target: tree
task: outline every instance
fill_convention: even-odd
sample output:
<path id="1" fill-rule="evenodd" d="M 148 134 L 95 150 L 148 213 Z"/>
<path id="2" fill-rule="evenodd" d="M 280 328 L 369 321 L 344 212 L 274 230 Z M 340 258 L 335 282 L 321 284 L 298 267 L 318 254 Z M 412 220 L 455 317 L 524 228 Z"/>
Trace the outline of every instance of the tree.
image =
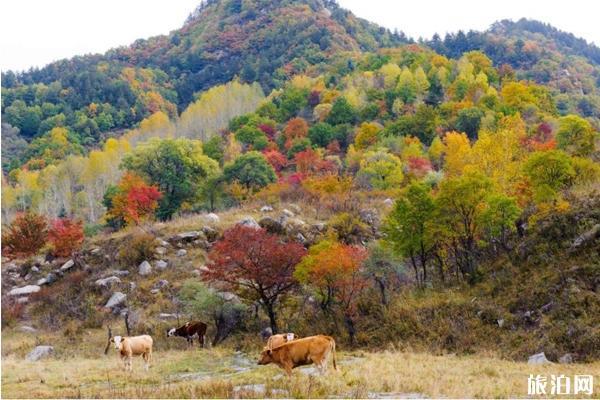
<path id="1" fill-rule="evenodd" d="M 368 256 L 364 263 L 365 273 L 374 280 L 380 292 L 381 300 L 382 305 L 387 306 L 389 302 L 388 293 L 391 286 L 402 278 L 404 274 L 403 260 L 395 254 L 389 246 L 385 246 L 381 241 L 371 241 L 368 246 Z"/>
<path id="2" fill-rule="evenodd" d="M 381 131 L 381 127 L 378 124 L 370 122 L 363 122 L 360 126 L 357 134 L 355 138 L 355 147 L 358 149 L 365 149 L 377 142 L 379 132 Z"/>
<path id="3" fill-rule="evenodd" d="M 559 119 L 559 128 L 556 137 L 558 148 L 565 151 L 569 154 L 584 157 L 588 156 L 594 152 L 595 148 L 595 141 L 597 134 L 589 121 L 575 115 L 568 115 Z"/>
<path id="4" fill-rule="evenodd" d="M 310 248 L 308 253 L 297 266 L 294 275 L 298 281 L 315 289 L 323 312 L 329 313 L 333 307 L 337 307 L 341 310 L 351 343 L 353 343 L 356 331 L 354 321 L 359 295 L 366 287 L 367 283 L 361 271 L 362 264 L 368 255 L 364 247 L 346 245 L 327 238 Z"/>
<path id="5" fill-rule="evenodd" d="M 481 122 L 481 119 L 484 115 L 483 111 L 476 107 L 471 107 L 459 111 L 455 125 L 456 129 L 461 132 L 465 132 L 470 139 L 476 139 L 478 134 Z"/>
<path id="6" fill-rule="evenodd" d="M 524 164 L 524 172 L 531 182 L 539 200 L 543 200 L 554 196 L 557 192 L 566 188 L 571 185 L 575 176 L 575 170 L 573 167 L 571 159 L 567 154 L 560 150 L 533 152 Z"/>
<path id="7" fill-rule="evenodd" d="M 427 280 L 427 263 L 436 244 L 433 226 L 435 214 L 435 204 L 429 188 L 421 183 L 413 183 L 407 188 L 406 193 L 396 200 L 394 208 L 385 221 L 384 228 L 386 235 L 386 240 L 398 255 L 409 259 L 415 273 L 415 278 L 418 285 L 423 286 Z"/>
<path id="8" fill-rule="evenodd" d="M 334 129 L 330 124 L 324 122 L 320 122 L 316 124 L 309 128 L 308 136 L 312 143 L 317 146 L 321 147 L 325 147 L 336 138 L 336 133 Z"/>
<path id="9" fill-rule="evenodd" d="M 261 150 L 265 148 L 268 142 L 266 135 L 263 131 L 253 126 L 249 125 L 245 125 L 235 132 L 235 137 L 236 139 L 247 146 L 252 146 L 252 148 L 257 150 Z"/>
<path id="10" fill-rule="evenodd" d="M 212 344 L 214 346 L 221 342 L 236 330 L 243 327 L 243 316 L 247 307 L 236 298 L 230 298 L 205 285 L 204 283 L 192 280 L 188 280 L 183 283 L 179 296 L 184 304 L 186 312 L 191 315 L 201 318 L 212 319 L 215 325 L 216 329 Z"/>
<path id="11" fill-rule="evenodd" d="M 354 124 L 357 115 L 356 111 L 348 101 L 345 97 L 340 97 L 334 102 L 333 106 L 326 119 L 326 122 L 332 125 L 350 124 Z"/>
<path id="12" fill-rule="evenodd" d="M 399 158 L 383 150 L 367 152 L 364 157 L 360 162 L 360 169 L 357 175 L 357 179 L 362 186 L 382 190 L 397 188 L 402 184 L 404 177 L 402 170 L 402 163 Z"/>
<path id="13" fill-rule="evenodd" d="M 162 194 L 157 212 L 158 218 L 162 220 L 169 219 L 181 206 L 183 202 L 196 200 L 200 187 L 205 183 L 207 178 L 218 174 L 219 168 L 216 161 L 203 154 L 201 141 L 185 139 L 154 139 L 139 145 L 131 154 L 125 157 L 122 163 L 123 167 L 138 174 L 152 184 L 156 185 Z"/>
<path id="14" fill-rule="evenodd" d="M 138 225 L 143 221 L 154 217 L 155 211 L 162 196 L 157 187 L 148 185 L 142 178 L 135 174 L 131 173 L 126 173 L 121 179 L 115 189 L 110 189 L 105 196 L 106 202 L 109 206 L 107 217 L 108 220 L 122 221 L 126 224 L 131 225 L 133 224 Z"/>
<path id="15" fill-rule="evenodd" d="M 290 292 L 298 284 L 293 276 L 294 269 L 306 252 L 303 246 L 295 242 L 284 243 L 278 236 L 269 234 L 263 229 L 258 229 L 237 225 L 225 231 L 222 238 L 215 243 L 209 254 L 210 262 L 207 266 L 207 270 L 203 272 L 202 279 L 206 281 L 218 283 L 250 302 L 257 301 L 268 316 L 273 333 L 278 333 L 278 327 L 276 309 L 281 298 Z"/>
<path id="16" fill-rule="evenodd" d="M 236 181 L 248 189 L 258 189 L 276 181 L 276 175 L 273 167 L 269 164 L 264 155 L 255 151 L 251 151 L 240 156 L 232 163 L 225 166 L 223 174 L 224 180 L 229 183 Z"/>
<path id="17" fill-rule="evenodd" d="M 46 218 L 31 212 L 26 212 L 17 215 L 14 221 L 7 227 L 2 230 L 2 249 L 4 254 L 10 257 L 30 256 L 36 254 L 45 244 L 47 240 L 48 226 Z"/>
<path id="18" fill-rule="evenodd" d="M 291 146 L 293 142 L 297 139 L 301 139 L 305 138 L 308 134 L 308 124 L 303 118 L 297 117 L 288 121 L 288 122 L 284 130 L 285 140 L 285 147 L 288 151 Z"/>
<path id="19" fill-rule="evenodd" d="M 400 75 L 397 86 L 397 90 L 399 98 L 406 104 L 411 104 L 415 101 L 417 94 L 417 90 L 418 90 L 413 73 L 406 67 L 404 67 Z"/>
<path id="20" fill-rule="evenodd" d="M 467 137 L 464 133 L 452 132 L 448 132 L 445 136 L 444 140 L 445 148 L 445 169 L 449 176 L 456 176 L 461 174 L 464 168 L 468 163 L 471 148 L 470 143 Z"/>
<path id="21" fill-rule="evenodd" d="M 72 253 L 80 248 L 84 240 L 83 222 L 79 221 L 74 221 L 67 218 L 60 218 L 51 222 L 49 231 L 48 232 L 48 239 L 53 247 L 53 255 L 61 257 L 69 257 Z"/>

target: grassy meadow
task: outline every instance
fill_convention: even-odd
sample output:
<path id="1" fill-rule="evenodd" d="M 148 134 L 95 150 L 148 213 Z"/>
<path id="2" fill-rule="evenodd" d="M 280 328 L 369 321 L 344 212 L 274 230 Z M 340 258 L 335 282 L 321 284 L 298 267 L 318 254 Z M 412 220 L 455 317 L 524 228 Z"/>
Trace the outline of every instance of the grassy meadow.
<path id="1" fill-rule="evenodd" d="M 508 361 L 480 355 L 463 357 L 403 351 L 388 348 L 379 352 L 349 351 L 337 351 L 338 370 L 334 371 L 331 366 L 326 376 L 321 376 L 310 366 L 296 369 L 290 380 L 276 366 L 257 366 L 259 344 L 254 351 L 236 351 L 226 346 L 210 349 L 186 350 L 182 339 L 171 343 L 157 337 L 153 364 L 148 372 L 144 372 L 141 358 L 135 358 L 133 373 L 123 371 L 121 362 L 112 348 L 106 357 L 102 354 L 106 342 L 105 331 L 90 330 L 75 338 L 52 334 L 25 334 L 12 329 L 2 331 L 2 398 L 119 398 L 132 397 L 155 398 L 248 398 L 256 397 L 295 398 L 338 397 L 348 398 L 389 397 L 505 398 L 527 397 L 527 377 L 531 374 L 564 374 L 571 377 L 576 374 L 593 374 L 597 381 L 600 374 L 600 362 L 588 364 L 530 366 L 525 363 Z M 35 362 L 24 361 L 24 357 L 34 345 L 52 343 L 55 347 L 55 356 Z M 596 381 L 595 394 L 600 389 Z"/>

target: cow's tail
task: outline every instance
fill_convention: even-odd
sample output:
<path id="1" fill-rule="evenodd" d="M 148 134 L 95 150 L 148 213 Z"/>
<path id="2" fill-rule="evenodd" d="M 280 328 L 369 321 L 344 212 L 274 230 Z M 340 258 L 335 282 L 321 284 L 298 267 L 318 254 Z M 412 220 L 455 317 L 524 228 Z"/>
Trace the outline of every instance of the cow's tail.
<path id="1" fill-rule="evenodd" d="M 333 364 L 334 370 L 337 370 L 336 359 L 335 352 L 336 354 L 336 344 L 334 339 L 332 337 L 331 340 L 331 347 Z"/>

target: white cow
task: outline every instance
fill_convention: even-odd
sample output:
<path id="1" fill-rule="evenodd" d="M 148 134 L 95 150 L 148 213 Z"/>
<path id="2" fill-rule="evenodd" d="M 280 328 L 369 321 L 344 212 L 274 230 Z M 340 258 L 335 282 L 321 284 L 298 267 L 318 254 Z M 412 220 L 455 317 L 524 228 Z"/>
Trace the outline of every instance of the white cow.
<path id="1" fill-rule="evenodd" d="M 119 336 L 115 336 L 110 339 L 110 342 L 114 344 L 115 349 L 118 350 L 121 358 L 124 362 L 125 370 L 132 371 L 132 357 L 140 355 L 143 357 L 145 364 L 145 370 L 148 370 L 152 357 L 152 353 L 153 339 L 148 335 L 142 335 L 140 336 L 127 337 Z"/>

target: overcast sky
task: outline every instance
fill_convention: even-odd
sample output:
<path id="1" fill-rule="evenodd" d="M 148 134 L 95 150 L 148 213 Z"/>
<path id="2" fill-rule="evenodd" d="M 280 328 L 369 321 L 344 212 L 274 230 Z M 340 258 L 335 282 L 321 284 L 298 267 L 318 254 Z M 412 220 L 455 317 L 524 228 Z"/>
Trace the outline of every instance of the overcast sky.
<path id="1" fill-rule="evenodd" d="M 55 60 L 82 54 L 103 52 L 116 46 L 129 44 L 136 39 L 167 33 L 181 26 L 187 16 L 200 0 L 104 0 L 100 1 L 46 0 L 3 0 L 0 7 L 0 65 L 3 70 L 11 69 L 22 70 L 34 66 L 42 66 Z M 461 29 L 483 30 L 496 20 L 507 18 L 516 19 L 524 17 L 540 20 L 600 45 L 600 24 L 598 20 L 600 9 L 595 0 L 496 0 L 492 1 L 472 0 L 338 0 L 342 6 L 351 10 L 357 15 L 392 29 L 396 28 L 415 38 L 421 37 L 428 38 L 435 32 L 443 34 Z"/>

